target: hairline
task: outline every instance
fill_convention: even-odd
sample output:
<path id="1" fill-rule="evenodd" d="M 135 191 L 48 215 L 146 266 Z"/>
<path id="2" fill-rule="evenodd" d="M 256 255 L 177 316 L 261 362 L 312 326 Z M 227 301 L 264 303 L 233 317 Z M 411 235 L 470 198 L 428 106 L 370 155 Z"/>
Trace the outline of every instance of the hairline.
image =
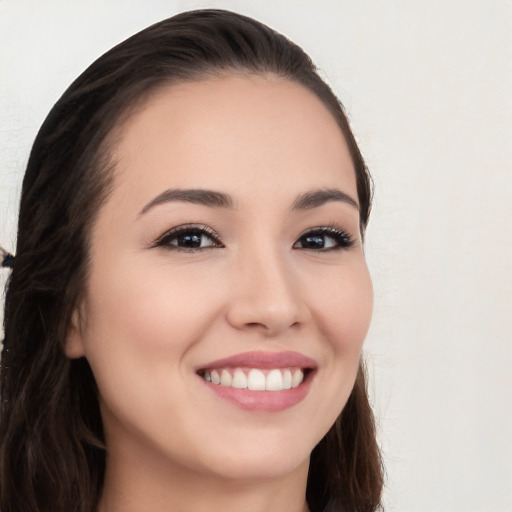
<path id="1" fill-rule="evenodd" d="M 119 164 L 119 160 L 116 155 L 122 141 L 127 125 L 133 117 L 144 111 L 155 98 L 166 90 L 188 84 L 208 81 L 214 79 L 227 79 L 233 77 L 247 78 L 252 77 L 259 77 L 276 82 L 286 82 L 298 85 L 315 96 L 333 119 L 346 146 L 349 153 L 354 175 L 357 181 L 358 173 L 356 167 L 356 163 L 345 134 L 340 123 L 339 116 L 335 115 L 332 108 L 317 91 L 292 75 L 270 71 L 252 69 L 245 67 L 218 67 L 211 66 L 204 69 L 191 72 L 188 77 L 166 77 L 149 84 L 147 88 L 135 94 L 132 105 L 126 105 L 126 101 L 121 103 L 117 109 L 114 108 L 114 115 L 111 121 L 105 128 L 105 133 L 96 150 L 92 167 L 99 175 L 106 176 L 106 185 L 109 189 L 102 196 L 95 213 L 85 231 L 87 262 L 90 249 L 91 235 L 100 212 L 116 186 L 117 177 L 122 175 L 123 171 Z M 359 216 L 361 221 L 362 212 L 360 209 Z M 363 225 L 360 233 L 364 235 Z"/>

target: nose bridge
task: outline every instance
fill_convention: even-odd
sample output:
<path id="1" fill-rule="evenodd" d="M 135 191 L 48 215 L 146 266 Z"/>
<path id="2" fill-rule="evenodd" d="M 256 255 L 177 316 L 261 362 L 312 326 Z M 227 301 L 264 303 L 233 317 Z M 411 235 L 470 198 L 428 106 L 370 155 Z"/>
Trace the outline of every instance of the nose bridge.
<path id="1" fill-rule="evenodd" d="M 266 239 L 263 243 L 256 244 L 245 248 L 240 251 L 236 274 L 234 276 L 233 293 L 228 316 L 230 323 L 240 329 L 258 329 L 268 335 L 274 335 L 301 321 L 301 315 L 302 307 L 299 294 L 294 282 L 292 269 L 289 260 L 282 247 Z"/>

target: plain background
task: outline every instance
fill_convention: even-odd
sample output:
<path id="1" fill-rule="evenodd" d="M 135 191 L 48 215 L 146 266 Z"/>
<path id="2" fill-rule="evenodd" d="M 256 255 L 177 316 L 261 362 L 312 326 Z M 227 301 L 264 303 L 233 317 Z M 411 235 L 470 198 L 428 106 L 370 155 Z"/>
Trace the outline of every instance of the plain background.
<path id="1" fill-rule="evenodd" d="M 370 383 L 388 475 L 384 501 L 389 512 L 512 512 L 512 43 L 512 4 L 511 0 L 375 0 L 188 1 L 2 0 L 0 8 L 0 244 L 14 251 L 16 214 L 22 177 L 32 142 L 40 123 L 66 87 L 90 62 L 119 41 L 150 24 L 182 10 L 205 7 L 223 7 L 253 16 L 282 32 L 307 49 L 347 108 L 353 127 L 376 184 L 376 196 L 365 248 L 375 287 L 375 315 L 365 348 L 371 376 Z"/>

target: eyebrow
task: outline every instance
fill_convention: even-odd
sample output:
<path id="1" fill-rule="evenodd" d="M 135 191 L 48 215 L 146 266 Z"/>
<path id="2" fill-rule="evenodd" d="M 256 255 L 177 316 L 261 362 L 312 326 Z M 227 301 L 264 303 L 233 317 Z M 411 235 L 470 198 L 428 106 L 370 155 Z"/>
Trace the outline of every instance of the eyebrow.
<path id="1" fill-rule="evenodd" d="M 337 201 L 343 202 L 352 206 L 359 211 L 359 205 L 352 197 L 338 189 L 321 189 L 312 191 L 299 195 L 292 205 L 292 210 L 306 210 L 316 208 L 328 202 Z"/>
<path id="2" fill-rule="evenodd" d="M 211 207 L 234 209 L 234 200 L 230 195 L 220 192 L 202 189 L 168 189 L 157 196 L 145 205 L 139 213 L 139 217 L 144 214 L 156 206 L 171 202 L 186 202 Z M 328 202 L 336 201 L 343 202 L 352 206 L 359 211 L 359 205 L 352 197 L 338 189 L 320 189 L 307 192 L 302 194 L 297 197 L 292 206 L 292 210 L 306 210 L 319 207 Z"/>
<path id="3" fill-rule="evenodd" d="M 144 206 L 140 212 L 139 216 L 144 214 L 155 206 L 170 202 L 185 202 L 202 205 L 210 207 L 234 208 L 234 203 L 231 197 L 227 194 L 210 190 L 198 189 L 168 189 L 157 196 Z"/>

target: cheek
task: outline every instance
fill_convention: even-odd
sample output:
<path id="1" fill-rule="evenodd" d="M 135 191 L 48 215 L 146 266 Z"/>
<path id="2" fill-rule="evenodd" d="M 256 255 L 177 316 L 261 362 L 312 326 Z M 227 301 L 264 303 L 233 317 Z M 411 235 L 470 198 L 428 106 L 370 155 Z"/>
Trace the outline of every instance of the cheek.
<path id="1" fill-rule="evenodd" d="M 327 349 L 320 363 L 317 382 L 321 389 L 321 398 L 318 402 L 315 414 L 318 426 L 316 433 L 318 442 L 331 427 L 345 406 L 353 388 L 359 367 L 362 346 L 370 325 L 373 306 L 373 290 L 371 280 L 365 262 L 361 260 L 346 266 L 340 266 L 336 272 L 327 268 L 322 280 L 319 275 L 315 286 L 310 286 L 311 308 L 315 320 L 315 328 L 319 330 L 320 336 Z"/>
<path id="2" fill-rule="evenodd" d="M 111 423 L 114 416 L 123 425 L 139 425 L 138 417 L 153 418 L 155 426 L 169 423 L 169 410 L 176 410 L 163 405 L 172 403 L 174 407 L 191 401 L 181 383 L 187 368 L 187 355 L 210 327 L 216 314 L 215 307 L 220 302 L 211 296 L 219 287 L 204 286 L 204 279 L 190 272 L 171 272 L 162 265 L 123 265 L 119 260 L 115 266 L 109 265 L 109 272 L 102 273 L 96 267 L 89 284 L 89 291 L 86 303 L 86 325 L 84 336 L 85 354 L 90 364 L 101 395 L 104 420 Z"/>
<path id="3" fill-rule="evenodd" d="M 172 354 L 175 361 L 179 361 L 189 347 L 195 343 L 215 315 L 215 305 L 219 303 L 215 296 L 219 287 L 205 285 L 205 277 L 188 272 L 170 271 L 163 265 L 127 265 L 123 268 L 119 263 L 115 266 L 110 266 L 111 271 L 107 273 L 96 272 L 90 283 L 87 305 L 87 337 L 92 349 L 94 345 L 98 353 L 115 352 L 118 357 L 125 359 L 138 357 L 140 362 L 152 360 L 160 361 L 162 356 Z"/>
<path id="4" fill-rule="evenodd" d="M 373 291 L 371 279 L 366 265 L 363 260 L 356 264 L 341 268 L 338 276 L 332 276 L 323 280 L 324 287 L 313 287 L 311 293 L 312 299 L 311 303 L 318 321 L 318 326 L 321 330 L 335 352 L 341 352 L 347 355 L 351 354 L 358 358 L 371 321 L 373 306 Z"/>

